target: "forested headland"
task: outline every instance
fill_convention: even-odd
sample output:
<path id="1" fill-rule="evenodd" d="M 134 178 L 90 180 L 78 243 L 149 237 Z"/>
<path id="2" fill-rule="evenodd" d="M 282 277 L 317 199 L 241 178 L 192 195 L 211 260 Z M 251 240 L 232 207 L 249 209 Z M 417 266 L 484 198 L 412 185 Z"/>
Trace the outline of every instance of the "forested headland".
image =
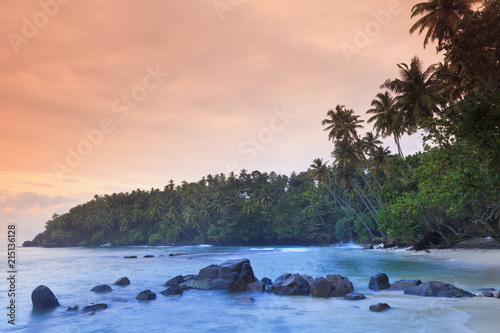
<path id="1" fill-rule="evenodd" d="M 355 111 L 341 104 L 326 112 L 325 120 L 318 119 L 326 132 L 325 139 L 332 141 L 332 156 L 330 160 L 314 159 L 309 169 L 287 175 L 280 175 L 273 172 L 242 170 L 238 173 L 208 175 L 197 182 L 176 184 L 172 181 L 162 189 L 141 190 L 94 197 L 91 201 L 75 207 L 65 214 L 55 215 L 46 224 L 46 229 L 32 240 L 35 246 L 84 246 L 105 244 L 122 245 L 209 243 L 234 245 L 285 244 L 327 244 L 352 238 L 363 243 L 389 240 L 403 244 L 414 244 L 430 234 L 436 235 L 444 243 L 475 236 L 487 236 L 500 239 L 500 0 L 473 1 L 431 0 L 414 5 L 411 15 L 418 18 L 409 31 L 424 33 L 424 48 L 431 41 L 437 41 L 437 51 L 443 55 L 443 62 L 426 66 L 416 56 L 408 62 L 396 64 L 400 74 L 381 83 L 380 91 L 371 102 L 372 109 Z M 407 157 L 399 144 L 403 135 L 417 135 L 424 132 L 424 151 Z M 398 151 L 393 154 L 379 139 L 388 137 L 394 138 Z M 373 126 L 372 130 L 361 136 L 360 131 L 367 126 Z M 367 112 L 367 123 L 360 119 L 359 113 Z"/>

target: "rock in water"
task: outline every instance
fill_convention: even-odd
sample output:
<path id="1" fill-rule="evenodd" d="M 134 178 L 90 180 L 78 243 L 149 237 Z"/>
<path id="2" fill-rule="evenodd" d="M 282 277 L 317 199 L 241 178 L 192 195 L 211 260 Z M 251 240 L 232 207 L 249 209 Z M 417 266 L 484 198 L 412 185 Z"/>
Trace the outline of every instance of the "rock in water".
<path id="1" fill-rule="evenodd" d="M 156 299 L 156 294 L 150 290 L 149 289 L 141 292 L 136 296 L 136 299 L 140 301 L 147 301 Z"/>
<path id="2" fill-rule="evenodd" d="M 310 286 L 308 282 L 299 274 L 294 274 L 286 273 L 277 278 L 274 283 L 270 288 L 271 292 L 278 295 L 310 295 Z"/>
<path id="3" fill-rule="evenodd" d="M 41 285 L 34 289 L 31 295 L 33 306 L 33 310 L 38 311 L 50 310 L 60 305 L 57 298 L 51 290 L 47 286 Z"/>
<path id="4" fill-rule="evenodd" d="M 179 275 L 167 281 L 164 285 L 167 286 L 173 286 L 178 285 L 184 282 L 185 280 L 183 276 L 181 275 Z"/>
<path id="5" fill-rule="evenodd" d="M 327 275 L 326 280 L 330 281 L 331 287 L 330 297 L 344 297 L 345 295 L 350 293 L 354 291 L 354 288 L 352 284 L 349 279 L 340 275 L 334 274 L 330 275 Z"/>
<path id="6" fill-rule="evenodd" d="M 351 292 L 353 293 L 346 294 L 344 297 L 344 299 L 349 300 L 360 300 L 365 299 L 365 295 L 361 293 L 357 293 Z"/>
<path id="7" fill-rule="evenodd" d="M 379 273 L 371 277 L 369 283 L 369 289 L 371 289 L 375 291 L 380 290 L 391 288 L 390 287 L 389 279 L 387 275 L 383 273 Z"/>
<path id="8" fill-rule="evenodd" d="M 330 295 L 331 289 L 331 285 L 329 281 L 322 277 L 317 277 L 312 281 L 311 286 L 311 295 L 314 297 L 329 297 Z"/>
<path id="9" fill-rule="evenodd" d="M 255 302 L 255 299 L 251 297 L 247 296 L 246 296 L 244 297 L 243 297 L 238 300 L 238 304 L 251 304 Z"/>
<path id="10" fill-rule="evenodd" d="M 88 305 L 83 307 L 82 312 L 82 313 L 95 312 L 103 310 L 108 308 L 108 305 L 104 303 L 98 303 L 96 304 L 92 303 Z"/>
<path id="11" fill-rule="evenodd" d="M 121 286 L 130 285 L 130 280 L 126 277 L 122 277 L 113 283 L 115 284 L 113 285 L 119 285 Z"/>
<path id="12" fill-rule="evenodd" d="M 219 266 L 218 273 L 217 277 L 223 279 L 229 279 L 229 275 L 233 272 L 238 272 L 236 273 L 240 274 L 243 266 L 246 263 L 250 264 L 250 261 L 247 259 L 237 259 L 233 260 L 229 260 L 224 262 Z"/>
<path id="13" fill-rule="evenodd" d="M 369 310 L 375 312 L 379 312 L 384 311 L 391 308 L 387 303 L 379 303 L 377 304 L 371 305 L 369 308 Z"/>
<path id="14" fill-rule="evenodd" d="M 246 287 L 244 282 L 241 276 L 236 272 L 232 272 L 229 277 L 228 282 L 228 288 L 229 292 L 236 292 L 245 291 Z"/>
<path id="15" fill-rule="evenodd" d="M 257 280 L 254 275 L 253 269 L 249 263 L 244 263 L 241 268 L 240 276 L 241 276 L 246 286 L 247 285 L 256 282 Z"/>
<path id="16" fill-rule="evenodd" d="M 100 284 L 102 285 L 98 285 L 92 288 L 91 291 L 98 292 L 98 293 L 111 292 L 112 290 L 112 289 L 109 285 L 105 284 Z"/>
<path id="17" fill-rule="evenodd" d="M 219 266 L 214 264 L 212 265 L 211 265 L 201 269 L 198 274 L 195 277 L 196 280 L 211 279 L 216 279 L 217 277 Z"/>
<path id="18" fill-rule="evenodd" d="M 419 280 L 402 280 L 392 283 L 389 289 L 390 290 L 404 290 L 410 287 L 416 286 L 421 284 L 423 283 Z"/>
<path id="19" fill-rule="evenodd" d="M 266 288 L 265 282 L 257 281 L 256 282 L 248 284 L 246 287 L 246 290 L 250 292 L 264 292 Z"/>
<path id="20" fill-rule="evenodd" d="M 429 282 L 423 283 L 417 286 L 411 287 L 404 290 L 404 294 L 423 296 L 432 297 L 448 297 L 452 298 L 465 297 L 474 297 L 470 292 L 458 288 L 450 284 L 438 281 L 431 281 Z"/>
<path id="21" fill-rule="evenodd" d="M 177 295 L 181 295 L 183 294 L 183 290 L 178 284 L 176 285 L 168 285 L 168 287 L 160 293 L 167 296 Z"/>

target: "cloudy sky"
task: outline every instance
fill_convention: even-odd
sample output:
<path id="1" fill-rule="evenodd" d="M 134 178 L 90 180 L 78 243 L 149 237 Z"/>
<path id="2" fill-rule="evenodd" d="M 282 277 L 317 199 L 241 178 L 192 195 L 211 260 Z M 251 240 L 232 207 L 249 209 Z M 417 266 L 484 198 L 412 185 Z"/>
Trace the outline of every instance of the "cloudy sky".
<path id="1" fill-rule="evenodd" d="M 427 66 L 441 60 L 432 44 L 423 50 L 421 35 L 409 36 L 411 6 L 420 1 L 399 0 L 315 0 L 260 1 L 254 0 L 84 0 L 47 0 L 25 1 L 3 0 L 0 5 L 0 83 L 0 218 L 3 234 L 8 223 L 17 223 L 20 241 L 33 238 L 55 212 L 60 213 L 99 194 L 163 187 L 172 178 L 175 182 L 200 180 L 204 175 L 247 169 L 289 174 L 293 171 L 305 171 L 316 157 L 330 160 L 332 145 L 320 124 L 327 111 L 339 104 L 354 109 L 363 119 L 383 80 L 397 77 L 396 63 L 407 62 L 417 54 Z M 421 137 L 414 135 L 403 140 L 405 154 L 411 154 L 421 149 Z M 395 151 L 391 139 L 385 141 Z"/>

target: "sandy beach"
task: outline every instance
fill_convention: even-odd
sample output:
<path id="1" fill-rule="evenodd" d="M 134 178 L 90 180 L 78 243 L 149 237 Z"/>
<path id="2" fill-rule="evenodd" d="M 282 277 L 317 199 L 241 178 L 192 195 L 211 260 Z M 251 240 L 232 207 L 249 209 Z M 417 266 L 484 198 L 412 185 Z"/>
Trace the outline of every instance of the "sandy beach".
<path id="1" fill-rule="evenodd" d="M 405 249 L 386 249 L 384 250 L 390 253 L 399 253 L 405 256 L 420 256 L 434 260 L 443 260 L 456 261 L 471 264 L 486 265 L 491 266 L 500 267 L 500 249 L 490 249 L 486 250 L 482 249 L 446 249 L 444 250 L 432 249 L 424 251 L 414 251 L 407 248 Z"/>

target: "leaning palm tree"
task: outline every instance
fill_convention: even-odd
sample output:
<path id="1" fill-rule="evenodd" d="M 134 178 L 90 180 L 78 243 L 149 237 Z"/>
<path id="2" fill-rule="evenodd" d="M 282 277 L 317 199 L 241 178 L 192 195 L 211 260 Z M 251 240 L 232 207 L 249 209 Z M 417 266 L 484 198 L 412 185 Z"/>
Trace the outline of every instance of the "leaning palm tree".
<path id="1" fill-rule="evenodd" d="M 373 132 L 367 132 L 361 141 L 363 151 L 368 154 L 372 153 L 377 147 L 379 145 L 383 142 L 379 140 L 379 136 L 378 134 L 374 135 Z"/>
<path id="2" fill-rule="evenodd" d="M 483 2 L 483 0 L 428 0 L 428 1 L 416 4 L 411 8 L 411 18 L 416 16 L 423 15 L 410 29 L 410 34 L 418 30 L 419 34 L 427 30 L 424 40 L 424 48 L 431 41 L 437 40 L 439 48 L 444 42 L 449 41 L 455 34 L 458 28 L 458 24 L 463 16 L 470 8 L 475 3 Z"/>
<path id="3" fill-rule="evenodd" d="M 329 139 L 333 141 L 344 140 L 353 140 L 358 141 L 357 130 L 359 128 L 364 128 L 360 124 L 364 121 L 358 119 L 360 115 L 355 115 L 352 109 L 346 111 L 345 106 L 341 105 L 337 105 L 335 110 L 329 110 L 327 113 L 327 118 L 322 121 L 322 125 L 326 126 L 324 130 L 329 132 Z"/>
<path id="4" fill-rule="evenodd" d="M 399 115 L 403 129 L 410 134 L 414 133 L 417 130 L 418 122 L 427 117 L 432 117 L 434 113 L 439 111 L 438 105 L 443 103 L 444 98 L 439 95 L 434 65 L 429 66 L 424 72 L 423 65 L 419 58 L 415 56 L 408 65 L 404 63 L 398 64 L 400 77 L 393 80 L 387 79 L 380 87 L 389 89 L 397 94 L 395 98 L 396 102 L 396 106 L 399 110 Z"/>
<path id="5" fill-rule="evenodd" d="M 375 114 L 367 120 L 368 123 L 375 122 L 373 126 L 376 132 L 384 138 L 392 135 L 397 146 L 399 155 L 404 158 L 400 143 L 400 138 L 403 133 L 400 118 L 398 115 L 398 110 L 396 106 L 396 101 L 390 95 L 388 91 L 384 93 L 378 93 L 371 103 L 372 109 L 370 109 L 365 113 Z"/>

